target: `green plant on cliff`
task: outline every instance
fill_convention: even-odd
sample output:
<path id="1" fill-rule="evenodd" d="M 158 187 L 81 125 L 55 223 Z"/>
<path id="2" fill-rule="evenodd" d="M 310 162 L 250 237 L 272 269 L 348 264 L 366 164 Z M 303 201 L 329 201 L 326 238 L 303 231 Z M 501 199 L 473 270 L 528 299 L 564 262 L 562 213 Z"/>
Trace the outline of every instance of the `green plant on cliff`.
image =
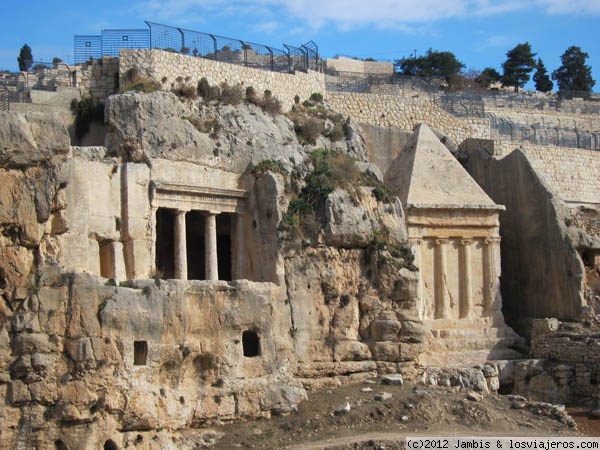
<path id="1" fill-rule="evenodd" d="M 274 96 L 270 90 L 265 90 L 262 97 L 260 97 L 256 94 L 256 90 L 251 85 L 246 88 L 244 99 L 246 103 L 253 104 L 258 106 L 265 112 L 269 114 L 274 115 L 281 114 L 282 110 L 282 106 L 280 101 Z"/>
<path id="2" fill-rule="evenodd" d="M 146 77 L 140 75 L 137 68 L 132 68 L 125 73 L 123 77 L 123 85 L 120 89 L 120 93 L 133 91 L 140 92 L 148 93 L 157 91 L 161 89 L 161 85 L 156 81 Z"/>
<path id="3" fill-rule="evenodd" d="M 415 257 L 407 241 L 398 241 L 392 238 L 392 234 L 389 229 L 383 223 L 378 230 L 373 230 L 373 237 L 367 249 L 366 257 L 370 259 L 374 253 L 379 253 L 384 251 L 388 252 L 393 259 L 388 258 L 388 262 L 392 263 L 399 269 L 406 268 L 412 271 L 418 270 L 414 263 Z"/>
<path id="4" fill-rule="evenodd" d="M 341 141 L 346 135 L 345 121 L 343 116 L 328 109 L 323 103 L 323 98 L 321 94 L 317 93 L 313 93 L 310 99 L 306 100 L 301 104 L 297 103 L 293 106 L 291 112 L 287 114 L 288 118 L 293 121 L 296 134 L 298 139 L 301 144 L 308 144 L 315 145 L 318 137 L 322 135 L 328 138 L 333 142 Z"/>
<path id="5" fill-rule="evenodd" d="M 285 176 L 289 174 L 288 170 L 286 169 L 280 161 L 272 160 L 273 159 L 268 159 L 260 162 L 252 167 L 252 174 L 258 177 L 265 173 L 269 171 L 280 174 Z"/>
<path id="6" fill-rule="evenodd" d="M 386 203 L 391 203 L 394 201 L 395 197 L 393 193 L 382 184 L 384 183 L 378 183 L 376 187 L 372 190 L 373 195 L 379 202 Z"/>
<path id="7" fill-rule="evenodd" d="M 312 151 L 310 159 L 313 169 L 305 178 L 305 184 L 298 196 L 290 201 L 283 223 L 291 232 L 313 242 L 318 236 L 322 222 L 321 218 L 325 203 L 330 193 L 339 188 L 355 193 L 356 188 L 362 184 L 362 175 L 356 167 L 352 158 L 346 154 L 340 151 L 319 148 Z"/>
<path id="8" fill-rule="evenodd" d="M 182 100 L 186 99 L 193 100 L 197 98 L 197 92 L 196 87 L 180 82 L 170 90 Z"/>
<path id="9" fill-rule="evenodd" d="M 209 118 L 203 120 L 199 118 L 184 115 L 181 118 L 191 123 L 199 132 L 203 133 L 207 133 L 211 135 L 211 137 L 215 138 L 222 127 L 218 120 Z"/>
<path id="10" fill-rule="evenodd" d="M 71 103 L 71 110 L 75 117 L 75 121 L 74 125 L 76 138 L 80 140 L 88 133 L 93 122 L 100 123 L 104 123 L 104 104 L 95 99 L 91 96 L 87 96 L 78 101 L 75 98 Z"/>

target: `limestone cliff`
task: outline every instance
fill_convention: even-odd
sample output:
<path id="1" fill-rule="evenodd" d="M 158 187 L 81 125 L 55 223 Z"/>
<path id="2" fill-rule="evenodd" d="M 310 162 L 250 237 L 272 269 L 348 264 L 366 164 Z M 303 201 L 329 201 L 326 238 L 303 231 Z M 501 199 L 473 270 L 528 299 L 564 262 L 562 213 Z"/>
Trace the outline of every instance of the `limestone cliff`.
<path id="1" fill-rule="evenodd" d="M 302 201 L 315 179 L 326 179 L 314 157 L 316 145 L 300 144 L 290 118 L 266 114 L 254 105 L 229 106 L 181 100 L 171 93 L 113 95 L 106 101 L 107 147 L 68 147 L 68 132 L 55 116 L 6 114 L 0 124 L 3 168 L 0 189 L 0 295 L 0 420 L 3 424 L 1 448 L 89 448 L 136 443 L 137 448 L 194 448 L 204 435 L 188 441 L 174 430 L 196 429 L 215 420 L 262 416 L 289 411 L 306 396 L 305 388 L 317 385 L 326 377 L 336 383 L 378 370 L 396 372 L 399 363 L 413 359 L 422 348 L 424 333 L 415 311 L 416 274 L 409 250 L 402 247 L 407 237 L 402 207 L 397 199 L 376 197 L 373 192 L 380 182 L 366 163 L 364 143 L 351 123 L 346 124 L 346 137 L 334 144 L 321 135 L 315 143 L 330 149 L 317 151 L 341 163 L 343 184 L 329 186 L 296 223 L 290 206 Z M 216 215 L 216 255 L 199 257 L 210 245 L 210 221 L 197 210 Z M 218 122 L 217 132 L 195 128 L 189 117 Z M 218 254 L 220 280 L 207 281 L 209 265 Z M 183 234 L 176 218 L 178 209 L 187 209 Z M 186 257 L 176 252 L 187 238 Z M 264 160 L 271 161 L 259 171 L 251 170 Z M 182 257 L 188 270 L 181 273 Z"/>

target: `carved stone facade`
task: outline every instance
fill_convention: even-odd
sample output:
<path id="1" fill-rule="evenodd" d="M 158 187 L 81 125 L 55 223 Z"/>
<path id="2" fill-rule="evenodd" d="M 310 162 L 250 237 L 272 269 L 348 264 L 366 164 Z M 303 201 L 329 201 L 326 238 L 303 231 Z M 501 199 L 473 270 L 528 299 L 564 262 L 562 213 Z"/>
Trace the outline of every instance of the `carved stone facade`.
<path id="1" fill-rule="evenodd" d="M 495 339 L 510 339 L 516 337 L 504 322 L 501 309 L 502 303 L 499 286 L 500 264 L 499 213 L 505 209 L 491 200 L 460 165 L 429 127 L 421 124 L 386 173 L 385 182 L 401 200 L 406 211 L 408 235 L 420 274 L 418 306 L 419 317 L 430 331 L 431 343 L 428 350 L 420 359 L 425 362 L 442 362 L 446 364 L 459 364 L 466 358 L 486 360 L 493 352 L 491 342 Z M 483 338 L 486 345 L 477 344 Z M 451 342 L 458 338 L 463 342 Z M 475 354 L 463 350 L 475 350 Z"/>
<path id="2" fill-rule="evenodd" d="M 242 176 L 193 164 L 156 161 L 152 170 L 144 164 L 112 164 L 89 160 L 89 151 L 74 149 L 82 153 L 69 160 L 67 167 L 73 178 L 65 190 L 66 204 L 77 205 L 61 218 L 68 225 L 60 236 L 61 264 L 65 270 L 78 271 L 83 270 L 94 275 L 120 280 L 143 279 L 153 276 L 178 279 L 201 279 L 212 280 L 253 279 L 256 275 L 246 270 L 251 244 L 247 240 L 251 221 L 248 215 L 248 190 L 238 188 Z"/>

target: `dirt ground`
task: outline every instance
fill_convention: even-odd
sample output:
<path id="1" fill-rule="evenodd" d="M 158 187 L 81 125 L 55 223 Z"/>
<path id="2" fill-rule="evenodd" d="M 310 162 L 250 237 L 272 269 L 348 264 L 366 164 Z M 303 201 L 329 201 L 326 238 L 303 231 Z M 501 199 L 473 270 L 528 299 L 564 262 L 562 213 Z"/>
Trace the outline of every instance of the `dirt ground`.
<path id="1" fill-rule="evenodd" d="M 408 435 L 445 436 L 449 435 L 472 436 L 477 435 L 500 436 L 576 436 L 581 433 L 591 436 L 600 436 L 600 419 L 591 419 L 582 410 L 571 410 L 579 425 L 580 432 L 568 424 L 570 417 L 550 406 L 529 402 L 522 398 L 492 394 L 469 395 L 472 391 L 456 388 L 426 386 L 407 383 L 402 386 L 382 385 L 379 378 L 362 383 L 309 393 L 309 401 L 302 402 L 295 413 L 262 420 L 231 423 L 215 428 L 216 433 L 223 435 L 211 449 L 281 449 L 308 450 L 325 449 L 329 450 L 396 449 L 404 448 L 403 439 Z M 384 400 L 374 398 L 384 392 L 391 394 L 391 398 Z M 347 411 L 335 411 L 345 406 Z"/>

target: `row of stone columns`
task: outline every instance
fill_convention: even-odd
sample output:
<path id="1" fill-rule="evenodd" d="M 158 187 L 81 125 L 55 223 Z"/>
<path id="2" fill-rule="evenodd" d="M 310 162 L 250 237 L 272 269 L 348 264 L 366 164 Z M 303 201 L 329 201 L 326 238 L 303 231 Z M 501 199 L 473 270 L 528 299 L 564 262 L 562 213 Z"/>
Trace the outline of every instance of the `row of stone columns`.
<path id="1" fill-rule="evenodd" d="M 434 319 L 448 319 L 452 317 L 449 290 L 447 284 L 448 271 L 447 264 L 447 245 L 450 239 L 436 239 L 434 253 Z M 472 239 L 460 239 L 461 249 L 459 253 L 460 277 L 459 284 L 460 288 L 459 307 L 459 318 L 465 318 L 474 317 L 474 305 L 472 292 L 473 286 L 472 273 L 471 250 Z M 494 258 L 494 248 L 495 240 L 485 238 L 483 249 L 483 303 L 483 316 L 490 316 L 494 295 L 496 275 L 496 270 Z"/>
<path id="2" fill-rule="evenodd" d="M 216 215 L 219 213 L 210 212 L 206 212 L 205 217 L 204 235 L 205 243 L 205 279 L 211 281 L 215 281 L 219 279 L 218 268 L 217 243 L 217 238 Z M 187 280 L 188 269 L 187 260 L 186 221 L 185 216 L 188 211 L 184 210 L 177 210 L 175 213 L 174 239 L 175 245 L 175 278 L 180 279 Z"/>

